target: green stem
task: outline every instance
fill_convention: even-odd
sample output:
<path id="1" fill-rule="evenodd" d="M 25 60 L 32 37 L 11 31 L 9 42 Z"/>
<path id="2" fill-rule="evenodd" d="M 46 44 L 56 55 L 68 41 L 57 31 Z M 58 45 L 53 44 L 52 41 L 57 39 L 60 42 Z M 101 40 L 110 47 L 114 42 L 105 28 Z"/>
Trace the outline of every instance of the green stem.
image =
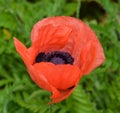
<path id="1" fill-rule="evenodd" d="M 53 104 L 50 104 L 50 113 L 53 113 Z"/>
<path id="2" fill-rule="evenodd" d="M 81 1 L 82 0 L 77 0 L 78 3 L 77 8 L 76 17 L 79 18 L 80 14 Z"/>

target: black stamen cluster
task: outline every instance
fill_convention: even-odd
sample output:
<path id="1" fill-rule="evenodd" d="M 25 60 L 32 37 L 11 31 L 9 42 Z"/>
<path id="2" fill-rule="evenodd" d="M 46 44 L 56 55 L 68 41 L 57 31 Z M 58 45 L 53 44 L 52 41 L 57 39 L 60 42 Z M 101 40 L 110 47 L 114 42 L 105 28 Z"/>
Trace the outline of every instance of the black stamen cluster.
<path id="1" fill-rule="evenodd" d="M 43 62 L 51 62 L 55 64 L 73 64 L 74 60 L 71 55 L 67 52 L 55 51 L 51 52 L 46 53 L 42 52 L 38 54 L 35 60 L 36 63 Z"/>

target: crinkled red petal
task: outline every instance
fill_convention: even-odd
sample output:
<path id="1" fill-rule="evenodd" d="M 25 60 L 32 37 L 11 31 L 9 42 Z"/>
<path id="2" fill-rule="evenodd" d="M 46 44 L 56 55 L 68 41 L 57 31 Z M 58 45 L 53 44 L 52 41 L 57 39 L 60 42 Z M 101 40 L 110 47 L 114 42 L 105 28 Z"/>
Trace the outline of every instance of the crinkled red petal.
<path id="1" fill-rule="evenodd" d="M 68 42 L 69 36 L 72 30 L 71 27 L 67 26 L 62 27 L 64 26 L 60 25 L 61 26 L 53 26 L 55 25 L 47 24 L 49 25 L 44 25 L 41 27 L 39 29 L 37 33 L 37 35 L 35 35 L 36 33 L 37 32 L 33 30 L 32 34 L 33 34 L 37 37 L 33 38 L 32 39 L 32 46 L 36 49 L 40 51 L 48 52 L 49 51 L 59 50 L 64 47 L 67 42 Z"/>
<path id="2" fill-rule="evenodd" d="M 84 74 L 88 74 L 94 69 L 103 63 L 105 59 L 102 48 L 101 47 L 99 43 L 97 42 L 90 42 L 92 43 L 87 43 L 81 52 L 81 53 L 80 57 L 81 61 L 80 67 L 81 69 Z"/>

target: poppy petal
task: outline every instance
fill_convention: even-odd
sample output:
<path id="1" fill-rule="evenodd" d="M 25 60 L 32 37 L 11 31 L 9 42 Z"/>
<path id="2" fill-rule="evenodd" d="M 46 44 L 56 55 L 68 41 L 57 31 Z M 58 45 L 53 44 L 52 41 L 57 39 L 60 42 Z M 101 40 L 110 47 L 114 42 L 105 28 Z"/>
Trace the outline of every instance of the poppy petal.
<path id="1" fill-rule="evenodd" d="M 32 65 L 28 67 L 28 71 L 31 77 L 36 84 L 40 87 L 48 91 L 53 92 L 54 96 L 54 97 L 58 97 L 60 94 L 58 90 L 50 84 L 46 78 L 44 77 L 43 73 L 42 73 L 35 69 L 35 67 L 33 67 Z"/>
<path id="2" fill-rule="evenodd" d="M 23 44 L 16 38 L 14 38 L 14 44 L 17 51 L 21 56 L 21 57 L 26 65 L 29 61 L 30 63 L 30 61 L 29 57 L 30 59 L 29 55 L 30 56 L 27 49 L 24 45 L 25 44 Z"/>
<path id="3" fill-rule="evenodd" d="M 69 96 L 72 92 L 75 87 L 78 83 L 81 77 L 82 77 L 82 73 L 77 66 L 67 65 L 59 65 L 57 66 L 51 63 L 47 63 L 41 62 L 42 63 L 38 63 L 34 64 L 34 71 L 35 69 L 38 74 L 37 75 L 41 72 L 48 81 L 52 87 L 54 87 L 54 89 L 52 89 L 52 91 L 53 95 L 51 96 L 52 100 L 53 101 L 49 103 L 54 103 L 59 102 L 63 100 Z M 37 82 L 37 83 L 41 88 L 40 82 Z"/>
<path id="4" fill-rule="evenodd" d="M 47 81 L 47 80 L 43 75 L 42 77 L 42 73 L 41 73 L 34 67 L 32 67 L 28 69 L 29 74 L 35 77 L 36 75 L 36 80 L 34 80 L 39 87 L 40 85 L 40 87 L 49 91 L 52 92 L 52 97 L 51 95 L 52 100 L 53 101 L 48 104 L 50 104 L 62 101 L 63 100 L 69 96 L 73 91 L 73 90 L 75 87 L 75 86 L 65 90 L 61 90 L 57 89 Z M 46 83 L 42 81 L 41 80 L 41 76 L 44 80 L 45 82 L 46 80 Z M 80 81 L 78 79 L 75 84 L 76 84 Z"/>
<path id="5" fill-rule="evenodd" d="M 81 63 L 80 67 L 83 73 L 86 74 L 90 73 L 93 69 L 97 67 L 103 63 L 105 59 L 103 52 L 103 50 L 100 45 L 96 42 L 91 42 L 87 44 L 86 45 L 83 49 L 82 48 L 80 59 L 81 59 Z"/>
<path id="6" fill-rule="evenodd" d="M 70 89 L 62 90 L 57 89 L 51 84 L 47 81 L 47 87 L 46 87 L 44 82 L 40 81 L 42 79 L 40 79 L 42 74 L 37 71 L 36 70 L 34 66 L 34 69 L 32 70 L 33 71 L 28 73 L 32 74 L 33 77 L 33 75 L 36 76 L 37 74 L 37 80 L 35 80 L 36 84 L 38 84 L 39 87 L 40 85 L 40 87 L 49 91 L 52 92 L 52 97 L 51 95 L 52 102 L 49 102 L 49 104 L 51 104 L 59 102 L 63 100 L 69 96 L 70 96 L 70 95 L 73 91 L 75 87 L 74 85 L 74 87 Z M 75 84 L 76 84 L 80 81 L 78 79 Z M 49 86 L 51 88 L 46 88 Z M 55 82 L 57 81 L 52 81 Z M 29 70 L 31 71 L 31 69 Z"/>
<path id="7" fill-rule="evenodd" d="M 57 89 L 48 82 L 46 78 L 45 79 L 43 75 L 42 78 L 43 76 L 43 80 L 44 78 L 47 83 L 47 85 L 45 85 L 46 83 L 42 81 L 41 81 L 40 77 L 41 78 L 42 73 L 40 73 L 34 68 L 31 69 L 28 69 L 28 71 L 30 74 L 31 76 L 31 74 L 35 76 L 36 76 L 37 79 L 35 81 L 38 86 L 51 92 L 52 92 L 52 97 L 51 95 L 52 102 L 48 103 L 50 104 L 62 101 L 63 100 L 69 96 L 73 91 L 73 90 L 75 87 L 74 85 L 74 87 L 70 89 L 62 90 Z M 76 83 L 78 83 L 79 80 L 78 79 Z"/>
<path id="8" fill-rule="evenodd" d="M 51 104 L 59 102 L 63 100 L 69 96 L 70 96 L 73 91 L 75 87 L 74 88 L 66 90 L 62 90 L 58 92 L 60 92 L 60 95 L 58 97 L 54 98 L 53 95 L 51 96 L 52 102 L 49 102 L 49 104 Z"/>
<path id="9" fill-rule="evenodd" d="M 41 62 L 42 63 L 38 63 L 34 64 L 34 68 L 38 71 L 40 71 L 37 73 L 42 73 L 48 81 L 53 86 L 57 89 L 61 90 L 65 90 L 70 88 L 71 87 L 76 85 L 80 79 L 82 75 L 82 73 L 78 67 L 77 66 L 73 66 L 68 64 L 69 65 L 55 65 L 51 63 L 47 63 Z"/>
<path id="10" fill-rule="evenodd" d="M 54 87 L 51 86 L 53 85 L 50 85 L 45 77 L 41 75 L 43 74 L 40 73 L 38 74 L 32 65 L 31 63 L 30 65 L 30 59 L 29 61 L 30 57 L 29 53 L 27 49 L 20 41 L 15 38 L 14 39 L 14 43 L 17 51 L 20 55 L 24 62 L 31 77 L 33 81 L 37 84 L 39 84 L 37 85 L 49 91 L 52 91 L 56 94 L 54 95 L 58 95 L 59 94 L 57 90 L 56 91 Z"/>
<path id="11" fill-rule="evenodd" d="M 32 46 L 33 46 L 38 50 L 39 48 L 39 51 L 45 51 L 43 52 L 48 51 L 58 50 L 64 47 L 67 42 L 69 38 L 69 36 L 71 32 L 71 27 L 66 26 L 62 27 L 64 26 L 56 26 L 49 24 L 44 26 L 43 26 L 39 28 L 38 35 L 36 36 L 38 37 L 32 38 Z M 32 34 L 36 34 L 36 29 L 34 32 L 34 28 Z M 34 35 L 32 36 L 34 37 Z"/>

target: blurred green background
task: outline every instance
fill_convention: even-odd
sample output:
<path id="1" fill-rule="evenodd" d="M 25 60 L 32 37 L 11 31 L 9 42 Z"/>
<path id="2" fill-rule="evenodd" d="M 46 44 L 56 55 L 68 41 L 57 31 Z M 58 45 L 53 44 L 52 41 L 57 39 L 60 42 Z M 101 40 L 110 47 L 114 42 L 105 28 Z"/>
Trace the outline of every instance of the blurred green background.
<path id="1" fill-rule="evenodd" d="M 13 37 L 16 36 L 20 40 L 28 47 L 31 45 L 30 38 L 30 33 L 33 25 L 39 20 L 46 17 L 58 15 L 64 15 L 76 17 L 81 19 L 87 23 L 96 33 L 103 47 L 105 52 L 106 60 L 104 64 L 100 67 L 96 69 L 88 75 L 83 77 L 80 82 L 78 86 L 73 93 L 69 98 L 53 106 L 54 113 L 120 113 L 120 0 L 0 0 L 0 113 L 49 113 L 49 105 L 46 104 L 50 101 L 49 96 L 51 95 L 47 91 L 40 89 L 30 78 L 28 74 L 24 64 L 20 57 L 16 51 L 13 42 Z"/>

